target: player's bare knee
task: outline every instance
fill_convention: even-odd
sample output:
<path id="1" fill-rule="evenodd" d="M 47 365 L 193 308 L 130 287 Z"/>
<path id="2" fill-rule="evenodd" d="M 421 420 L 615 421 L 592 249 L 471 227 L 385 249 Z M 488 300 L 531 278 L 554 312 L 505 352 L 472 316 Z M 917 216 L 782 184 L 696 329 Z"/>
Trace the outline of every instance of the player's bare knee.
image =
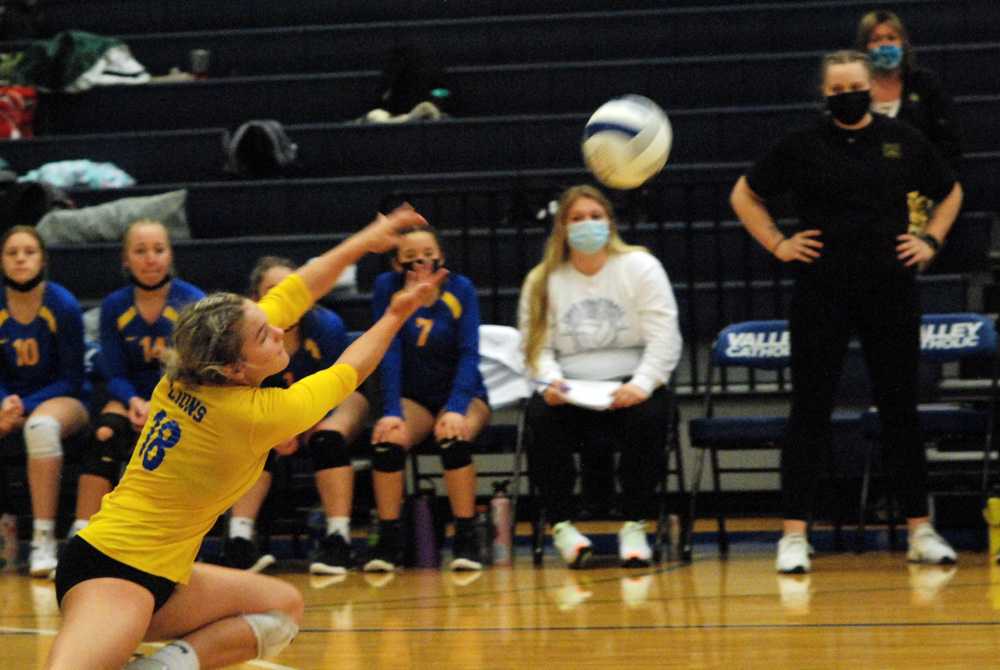
<path id="1" fill-rule="evenodd" d="M 273 590 L 269 599 L 268 609 L 281 611 L 289 617 L 297 624 L 301 624 L 304 613 L 304 599 L 302 593 L 294 586 L 284 581 L 275 579 L 282 586 Z"/>

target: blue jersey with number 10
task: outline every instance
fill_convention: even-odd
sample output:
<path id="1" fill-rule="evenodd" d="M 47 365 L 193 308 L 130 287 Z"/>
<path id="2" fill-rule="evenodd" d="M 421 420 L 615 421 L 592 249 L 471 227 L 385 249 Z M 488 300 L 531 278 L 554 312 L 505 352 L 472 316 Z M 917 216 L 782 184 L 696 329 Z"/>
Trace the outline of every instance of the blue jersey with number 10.
<path id="1" fill-rule="evenodd" d="M 41 402 L 54 397 L 79 395 L 83 379 L 83 330 L 81 309 L 75 297 L 65 288 L 53 282 L 45 281 L 42 303 L 35 317 L 27 324 L 20 323 L 11 315 L 6 298 L 6 290 L 0 288 L 0 359 L 2 366 L 0 377 L 0 399 L 12 394 L 20 396 L 25 409 L 25 415 L 30 414 Z"/>

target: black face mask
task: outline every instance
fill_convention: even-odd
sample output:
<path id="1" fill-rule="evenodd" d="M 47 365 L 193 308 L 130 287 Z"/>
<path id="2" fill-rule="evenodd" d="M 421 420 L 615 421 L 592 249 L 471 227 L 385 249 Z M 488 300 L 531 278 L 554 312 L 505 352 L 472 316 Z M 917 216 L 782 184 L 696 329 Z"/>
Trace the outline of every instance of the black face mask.
<path id="1" fill-rule="evenodd" d="M 432 273 L 437 271 L 441 267 L 441 263 L 440 259 L 419 259 L 405 262 L 399 262 L 403 270 L 403 273 L 415 271 L 418 265 L 430 264 Z"/>
<path id="2" fill-rule="evenodd" d="M 132 272 L 128 272 L 128 277 L 131 283 L 141 289 L 148 291 L 153 291 L 161 288 L 171 281 L 172 277 L 171 273 L 168 272 L 160 281 L 155 284 L 150 285 L 144 284 L 138 280 Z"/>
<path id="3" fill-rule="evenodd" d="M 870 109 L 871 103 L 871 97 L 869 89 L 861 91 L 853 91 L 825 97 L 827 108 L 835 120 L 847 125 L 852 125 L 858 123 Z"/>
<path id="4" fill-rule="evenodd" d="M 35 277 L 25 282 L 18 282 L 3 274 L 3 278 L 5 286 L 19 292 L 29 292 L 41 283 L 44 279 L 44 272 L 39 272 Z"/>

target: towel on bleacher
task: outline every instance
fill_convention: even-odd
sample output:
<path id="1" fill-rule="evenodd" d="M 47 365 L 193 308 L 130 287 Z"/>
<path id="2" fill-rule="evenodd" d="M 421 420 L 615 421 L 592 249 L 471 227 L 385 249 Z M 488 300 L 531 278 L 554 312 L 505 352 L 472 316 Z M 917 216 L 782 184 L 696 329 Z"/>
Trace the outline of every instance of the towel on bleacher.
<path id="1" fill-rule="evenodd" d="M 167 229 L 174 240 L 190 238 L 190 229 L 187 222 L 185 207 L 187 191 L 183 189 L 152 196 L 123 198 L 96 206 L 78 209 L 54 210 L 45 215 L 35 228 L 47 244 L 67 244 L 121 240 L 129 225 L 138 219 L 150 219 L 161 222 Z"/>
<path id="2" fill-rule="evenodd" d="M 495 408 L 504 406 L 529 397 L 531 393 L 531 386 L 525 373 L 520 332 L 513 327 L 487 324 L 482 324 L 479 330 L 480 371 L 487 389 L 490 405 Z"/>

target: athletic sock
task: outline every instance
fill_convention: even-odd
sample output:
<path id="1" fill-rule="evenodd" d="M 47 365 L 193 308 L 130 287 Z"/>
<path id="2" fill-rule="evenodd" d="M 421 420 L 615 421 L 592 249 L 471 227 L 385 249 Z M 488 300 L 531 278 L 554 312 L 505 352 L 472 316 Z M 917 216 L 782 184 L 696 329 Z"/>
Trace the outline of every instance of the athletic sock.
<path id="1" fill-rule="evenodd" d="M 326 532 L 327 536 L 331 535 L 335 533 L 340 534 L 349 544 L 351 540 L 350 531 L 350 517 L 344 516 L 328 516 Z"/>
<path id="2" fill-rule="evenodd" d="M 241 538 L 252 541 L 255 527 L 255 520 L 250 517 L 238 517 L 234 516 L 230 518 L 229 527 L 229 538 Z"/>
<path id="3" fill-rule="evenodd" d="M 151 658 L 164 664 L 168 670 L 200 670 L 200 664 L 196 652 L 190 644 L 182 640 L 176 640 L 171 642 L 151 656 Z"/>

